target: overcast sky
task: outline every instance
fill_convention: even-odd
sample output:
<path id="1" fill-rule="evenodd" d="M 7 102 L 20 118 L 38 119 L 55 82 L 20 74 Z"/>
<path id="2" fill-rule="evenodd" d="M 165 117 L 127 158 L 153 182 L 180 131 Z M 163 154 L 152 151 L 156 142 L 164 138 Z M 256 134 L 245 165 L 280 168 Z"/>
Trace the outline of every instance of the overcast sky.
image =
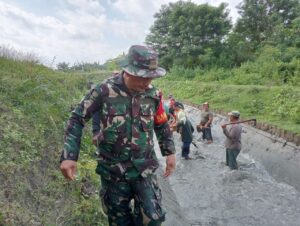
<path id="1" fill-rule="evenodd" d="M 55 65 L 59 62 L 69 62 L 72 64 L 76 62 L 98 62 L 102 64 L 108 59 L 114 58 L 123 52 L 127 52 L 130 45 L 137 44 L 142 44 L 147 34 L 150 27 L 154 21 L 153 15 L 160 10 L 162 4 L 167 4 L 170 2 L 177 2 L 172 0 L 46 0 L 0 0 L 0 45 L 12 47 L 23 52 L 32 52 L 41 58 L 44 63 L 49 65 L 55 56 Z M 214 6 L 218 6 L 222 2 L 227 2 L 231 13 L 232 20 L 235 21 L 238 16 L 236 6 L 242 0 L 193 0 L 192 2 L 199 4 L 207 3 Z"/>

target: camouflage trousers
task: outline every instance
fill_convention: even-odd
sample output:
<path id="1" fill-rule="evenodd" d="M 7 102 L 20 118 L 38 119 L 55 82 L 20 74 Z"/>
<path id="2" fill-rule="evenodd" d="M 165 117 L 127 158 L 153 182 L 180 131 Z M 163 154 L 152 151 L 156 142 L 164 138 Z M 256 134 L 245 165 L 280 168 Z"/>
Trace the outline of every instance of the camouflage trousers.
<path id="1" fill-rule="evenodd" d="M 165 212 L 162 208 L 161 203 L 161 191 L 158 184 L 156 175 L 152 175 L 147 178 L 142 178 L 141 175 L 138 179 L 130 180 L 123 180 L 119 181 L 107 180 L 101 177 L 101 189 L 100 194 L 103 210 L 107 214 L 109 223 L 110 226 L 160 226 L 165 219 Z"/>

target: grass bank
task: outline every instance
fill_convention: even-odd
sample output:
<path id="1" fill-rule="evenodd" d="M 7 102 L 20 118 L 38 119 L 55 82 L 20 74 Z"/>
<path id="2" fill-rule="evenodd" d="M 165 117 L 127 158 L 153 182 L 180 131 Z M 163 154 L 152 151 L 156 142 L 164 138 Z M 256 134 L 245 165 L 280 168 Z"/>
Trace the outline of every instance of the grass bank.
<path id="1" fill-rule="evenodd" d="M 59 165 L 59 158 L 62 146 L 64 125 L 70 113 L 73 104 L 78 103 L 83 94 L 87 92 L 87 87 L 91 81 L 102 80 L 107 76 L 107 72 L 89 74 L 61 73 L 52 70 L 41 65 L 25 62 L 18 62 L 0 58 L 0 182 L 0 225 L 106 225 L 106 221 L 101 212 L 100 202 L 98 196 L 98 177 L 94 172 L 95 162 L 92 158 L 94 148 L 91 143 L 90 127 L 87 127 L 83 139 L 79 175 L 76 181 L 71 182 L 65 181 L 58 169 Z"/>
<path id="2" fill-rule="evenodd" d="M 176 99 L 183 101 L 188 101 L 194 104 L 199 105 L 206 101 L 210 102 L 211 108 L 226 111 L 230 111 L 235 109 L 241 112 L 243 118 L 257 118 L 258 121 L 264 122 L 295 133 L 300 135 L 300 87 L 290 86 L 286 85 L 280 86 L 269 86 L 247 85 L 238 85 L 222 84 L 222 82 L 204 83 L 196 80 L 174 81 L 165 78 L 161 79 L 155 80 L 155 84 L 162 89 L 166 96 L 169 94 L 173 94 Z"/>

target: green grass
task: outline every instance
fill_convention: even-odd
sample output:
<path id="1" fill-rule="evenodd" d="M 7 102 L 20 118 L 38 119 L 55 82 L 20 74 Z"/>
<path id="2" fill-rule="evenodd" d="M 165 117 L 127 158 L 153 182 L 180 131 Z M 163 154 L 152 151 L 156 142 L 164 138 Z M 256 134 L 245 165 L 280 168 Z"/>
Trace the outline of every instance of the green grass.
<path id="1" fill-rule="evenodd" d="M 88 125 L 83 139 L 87 141 L 82 146 L 81 160 L 79 164 L 79 176 L 76 181 L 68 182 L 63 178 L 59 171 L 59 159 L 62 147 L 64 126 L 73 105 L 79 102 L 82 97 L 87 91 L 89 81 L 101 81 L 107 76 L 107 72 L 96 72 L 87 74 L 69 73 L 59 73 L 43 66 L 25 62 L 18 62 L 0 58 L 0 182 L 0 225 L 107 225 L 106 220 L 101 211 L 101 206 L 97 192 L 87 197 L 82 196 L 81 191 L 82 186 L 88 181 L 96 191 L 99 185 L 99 178 L 90 166 L 95 167 L 95 162 L 91 157 L 94 150 L 91 140 L 90 126 Z"/>
<path id="2" fill-rule="evenodd" d="M 226 111 L 228 112 L 235 109 L 240 111 L 242 115 L 242 118 L 257 118 L 258 121 L 267 123 L 278 126 L 278 127 L 295 133 L 300 134 L 300 87 L 290 86 L 275 86 L 241 85 L 236 85 L 222 84 L 222 82 L 204 83 L 196 80 L 188 81 L 172 81 L 165 79 L 159 79 L 155 80 L 155 84 L 162 89 L 166 96 L 171 93 L 173 94 L 176 99 L 183 101 L 188 101 L 195 104 L 200 105 L 204 102 L 209 101 L 212 109 L 216 109 Z"/>

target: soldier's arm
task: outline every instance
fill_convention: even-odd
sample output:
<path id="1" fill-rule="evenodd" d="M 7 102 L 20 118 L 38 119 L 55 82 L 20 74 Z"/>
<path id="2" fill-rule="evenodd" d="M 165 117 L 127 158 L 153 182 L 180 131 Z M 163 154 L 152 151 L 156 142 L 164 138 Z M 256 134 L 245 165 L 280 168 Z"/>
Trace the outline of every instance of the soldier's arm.
<path id="1" fill-rule="evenodd" d="M 95 112 L 99 111 L 101 105 L 103 94 L 104 96 L 106 90 L 104 85 L 96 86 L 96 88 L 91 90 L 82 100 L 78 106 L 73 110 L 69 119 L 65 130 L 63 151 L 61 157 L 61 162 L 65 160 L 71 160 L 76 161 L 78 160 L 80 147 L 81 142 L 82 130 L 86 122 L 93 116 Z"/>
<path id="2" fill-rule="evenodd" d="M 92 120 L 92 132 L 94 136 L 98 134 L 100 130 L 100 113 L 98 111 L 93 115 Z"/>
<path id="3" fill-rule="evenodd" d="M 103 140 L 103 135 L 100 131 L 100 112 L 98 111 L 93 115 L 92 120 L 92 130 L 93 136 L 92 141 L 95 146 L 98 146 L 101 141 L 102 138 Z"/>
<path id="4" fill-rule="evenodd" d="M 154 124 L 154 130 L 156 134 L 161 152 L 163 156 L 167 156 L 175 153 L 175 147 L 173 139 L 173 134 L 171 131 L 166 114 L 164 111 L 164 109 L 162 110 L 157 111 L 155 117 L 158 117 L 163 120 L 160 120 Z M 160 117 L 163 115 L 165 115 L 165 117 Z"/>
<path id="5" fill-rule="evenodd" d="M 175 155 L 175 147 L 172 133 L 170 129 L 170 127 L 167 121 L 166 122 L 160 125 L 155 125 L 155 127 L 154 127 L 158 141 L 161 152 L 163 156 L 166 156 L 166 168 L 164 174 L 165 178 L 171 175 L 175 169 L 176 162 Z"/>

